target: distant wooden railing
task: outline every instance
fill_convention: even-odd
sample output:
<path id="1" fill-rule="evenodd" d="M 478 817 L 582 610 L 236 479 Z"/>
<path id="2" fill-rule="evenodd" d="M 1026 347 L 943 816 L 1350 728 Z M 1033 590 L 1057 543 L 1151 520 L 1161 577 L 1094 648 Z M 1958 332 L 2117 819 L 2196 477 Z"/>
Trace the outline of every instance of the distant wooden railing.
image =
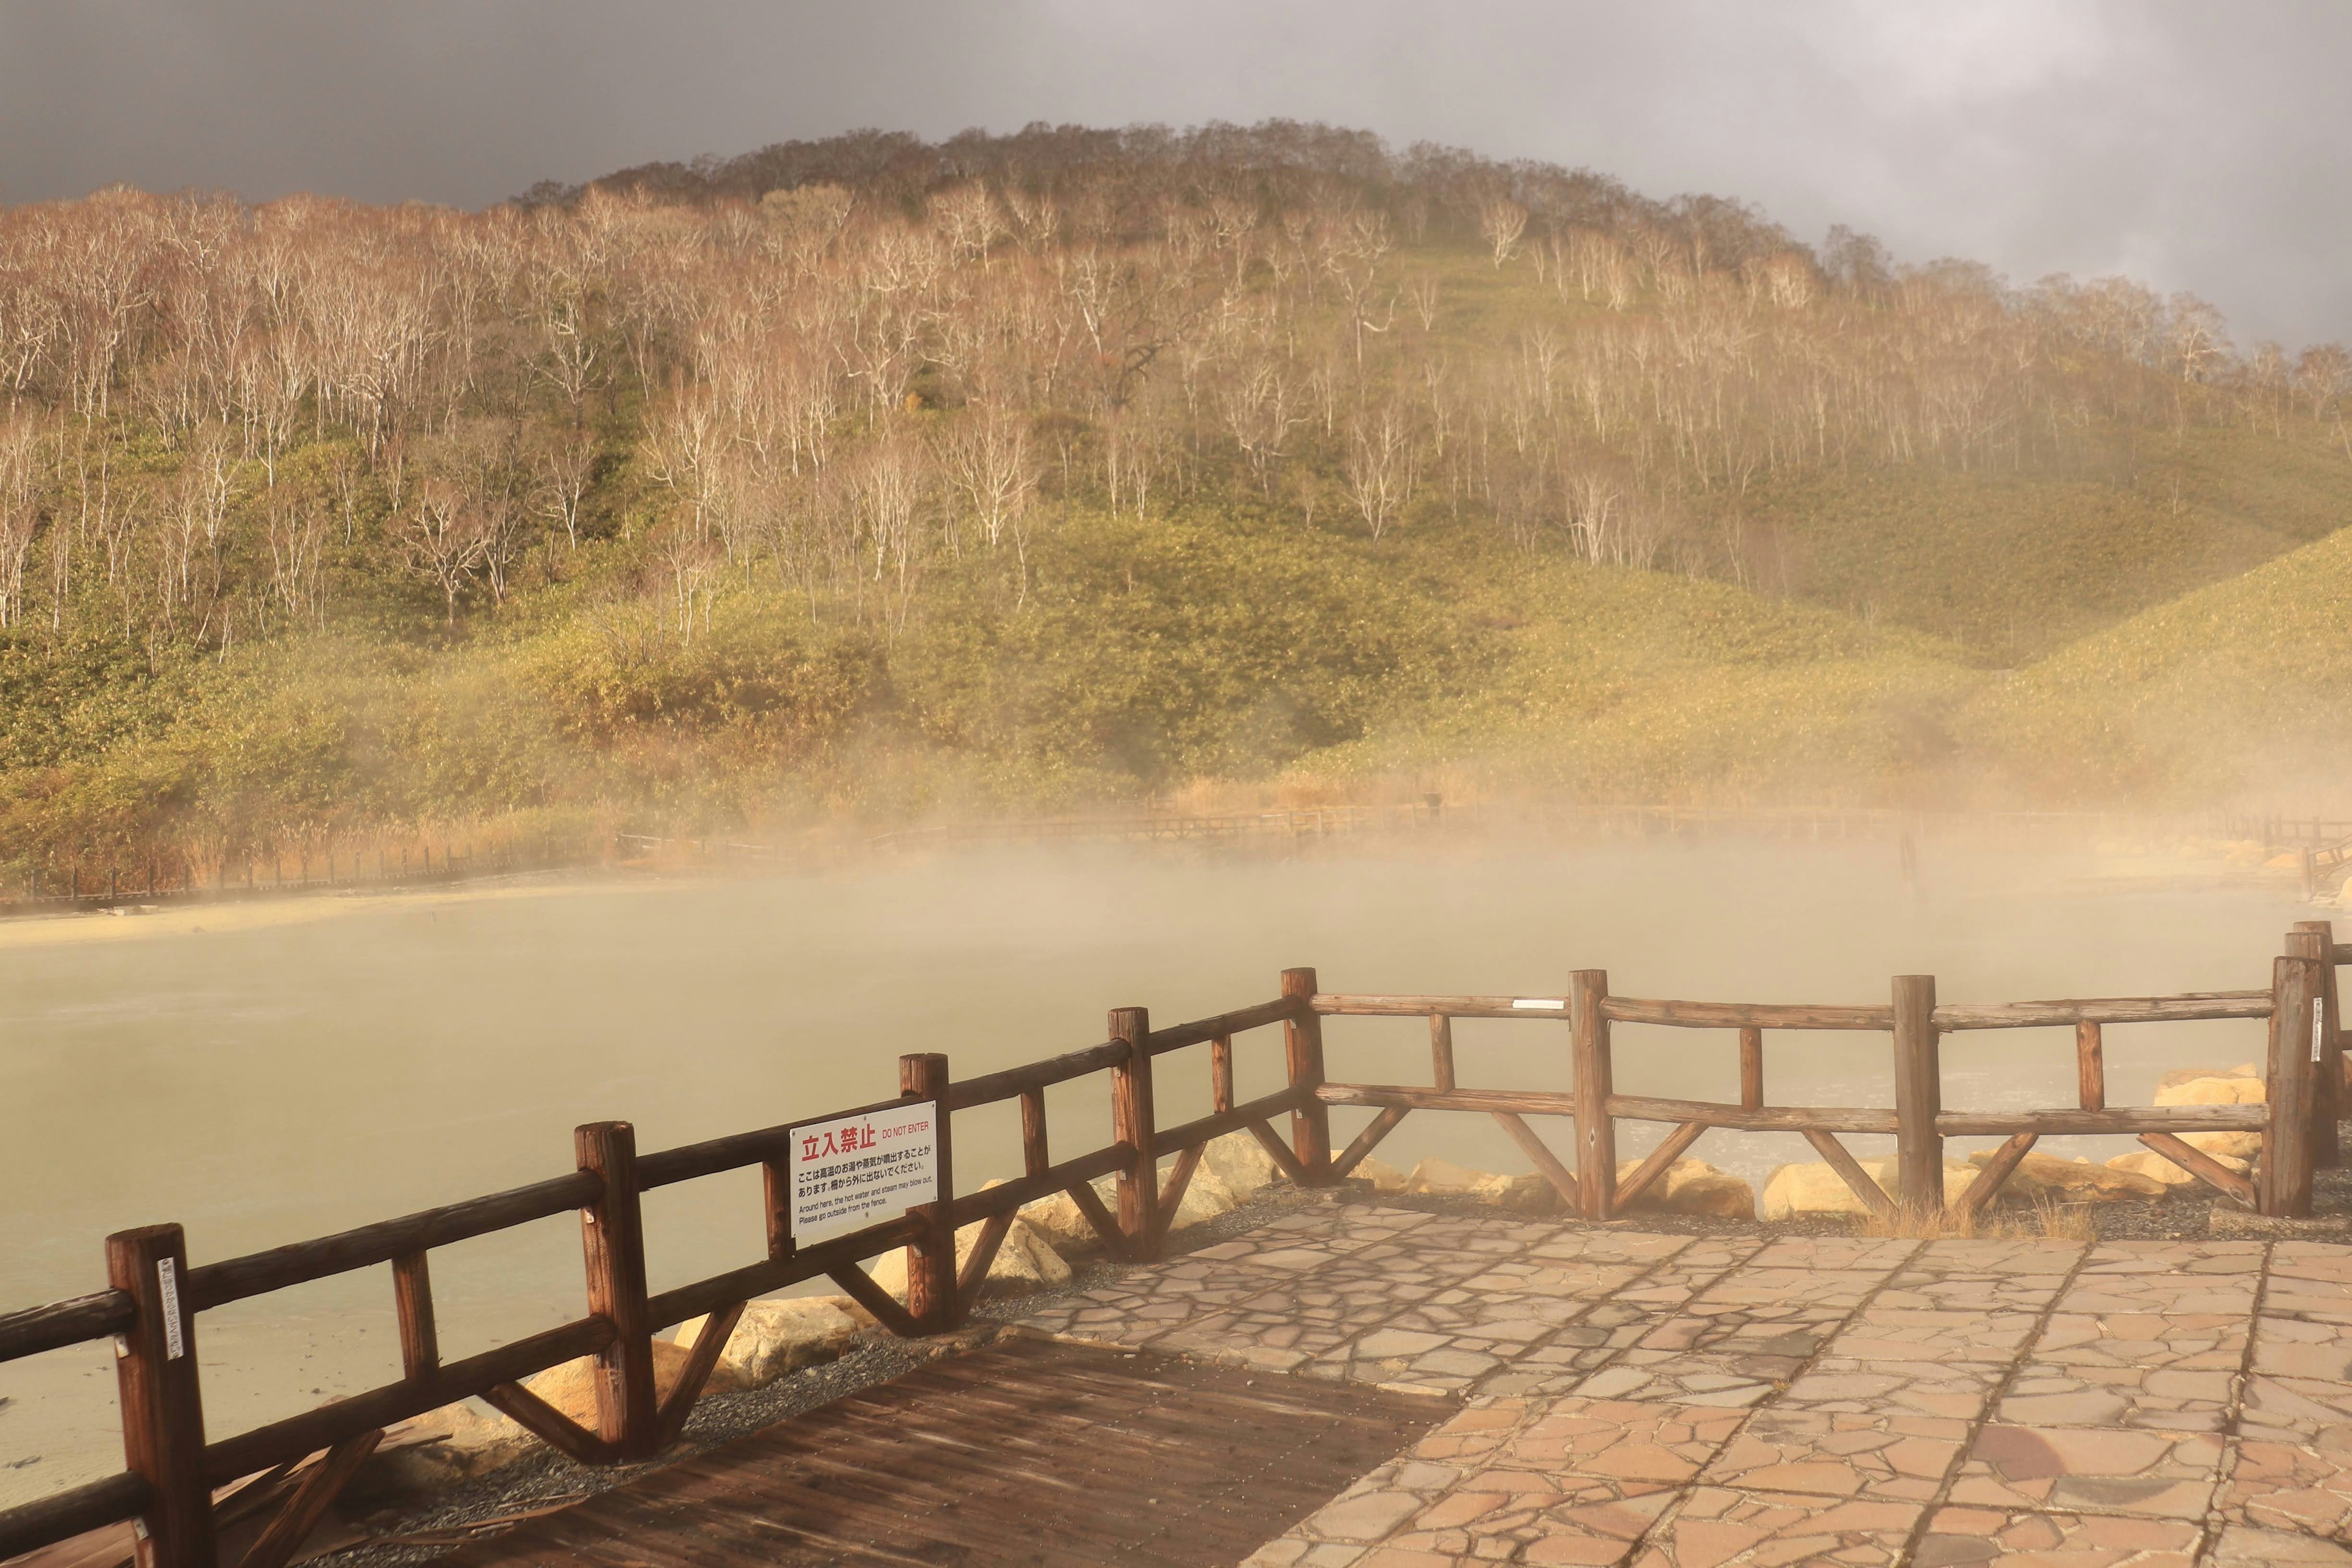
<path id="1" fill-rule="evenodd" d="M 1427 1016 L 1431 1029 L 1433 1081 L 1427 1087 L 1324 1082 L 1315 1092 L 1325 1103 L 1375 1108 L 1380 1114 L 1334 1161 L 1334 1173 L 1346 1176 L 1413 1110 L 1470 1110 L 1493 1116 L 1577 1215 L 1604 1221 L 1631 1206 L 1709 1129 L 1799 1131 L 1870 1209 L 1892 1215 L 1899 1204 L 1928 1215 L 1944 1210 L 1942 1140 L 1954 1135 L 2005 1138 L 1955 1206 L 1967 1214 L 1985 1207 L 2043 1135 L 2136 1134 L 2144 1144 L 2234 1201 L 2273 1215 L 2308 1215 L 2314 1165 L 2337 1163 L 2336 1120 L 2345 1088 L 2333 970 L 2352 950 L 2335 943 L 2327 922 L 2305 922 L 2289 934 L 2268 990 L 1989 1005 L 1937 1005 L 1933 976 L 1896 976 L 1888 1006 L 1708 1003 L 1612 996 L 1606 971 L 1578 971 L 1565 997 L 1318 994 L 1311 1005 L 1322 1016 Z M 2260 1105 L 2109 1107 L 2105 1098 L 2104 1033 L 2109 1025 L 2254 1018 L 2271 1020 L 2267 1100 Z M 1942 1106 L 1941 1037 L 1961 1031 L 2072 1026 L 2078 1068 L 2078 1104 L 2070 1108 L 1992 1112 L 1948 1111 Z M 1893 1108 L 1771 1106 L 1764 1101 L 1764 1035 L 1767 1030 L 1869 1031 L 1892 1037 L 1895 1092 Z M 1741 1096 L 1738 1104 L 1618 1094 L 1613 1088 L 1612 1024 L 1738 1031 Z M 1573 1089 L 1566 1092 L 1462 1088 L 1455 1078 L 1452 1026 L 1455 1018 L 1554 1019 L 1569 1025 Z M 2263 1139 L 2259 1186 L 2181 1139 L 2182 1133 L 2251 1131 Z M 1896 1142 L 1895 1197 L 1867 1173 L 1837 1135 L 1892 1133 Z M 1670 1123 L 1674 1129 L 1633 1171 L 1619 1176 L 1615 1124 L 1620 1119 Z M 1575 1146 L 1573 1170 L 1528 1124 L 1528 1116 L 1571 1118 Z"/>
<path id="2" fill-rule="evenodd" d="M 240 1568 L 280 1568 L 392 1423 L 478 1396 L 572 1458 L 593 1464 L 646 1460 L 677 1437 L 747 1300 L 822 1275 L 899 1336 L 942 1332 L 964 1321 L 1021 1206 L 1066 1192 L 1115 1257 L 1153 1260 L 1211 1140 L 1247 1130 L 1294 1182 L 1321 1186 L 1342 1181 L 1413 1110 L 1491 1114 L 1577 1215 L 1606 1220 L 1630 1206 L 1709 1128 L 1799 1131 L 1874 1209 L 1895 1205 L 1837 1139 L 1840 1132 L 1895 1135 L 1900 1202 L 1930 1213 L 1943 1206 L 1941 1140 L 1957 1134 L 2007 1138 L 1958 1204 L 1970 1211 L 1987 1205 L 2042 1135 L 2129 1133 L 2232 1199 L 2277 1215 L 2309 1214 L 2314 1163 L 2332 1161 L 2342 1076 L 2334 967 L 2352 959 L 2324 921 L 2291 932 L 2268 991 L 1939 1007 L 1932 976 L 1898 976 L 1884 1007 L 1657 1001 L 1612 995 L 1605 971 L 1578 971 L 1565 996 L 1365 995 L 1321 994 L 1313 969 L 1285 970 L 1278 997 L 1217 1016 L 1154 1030 L 1143 1007 L 1114 1009 L 1102 1044 L 959 1082 L 942 1054 L 901 1056 L 898 1098 L 640 1156 L 630 1123 L 593 1122 L 575 1130 L 575 1170 L 547 1181 L 270 1250 L 191 1268 L 179 1225 L 150 1226 L 107 1238 L 108 1290 L 0 1317 L 0 1363 L 114 1336 L 126 1464 L 123 1473 L 0 1512 L 0 1560 L 126 1519 L 137 1521 L 142 1568 L 215 1568 L 214 1489 L 318 1458 Z M 391 1265 L 404 1364 L 400 1380 L 223 1439 L 207 1437 L 194 1348 L 199 1312 L 382 1263 Z M 432 1249 L 577 1210 L 582 1221 L 587 1311 L 575 1321 L 451 1363 L 441 1359 L 428 1263 Z M 792 1235 L 788 1165 L 793 1127 L 926 1103 L 939 1105 L 937 1199 L 846 1235 L 803 1246 Z M 2271 1019 L 2266 1105 L 2110 1108 L 2105 1100 L 2104 1030 L 2108 1025 L 2262 1017 Z M 647 1289 L 641 1195 L 659 1187 L 756 1165 L 763 1171 L 766 1257 L 656 1295 Z M 2012 1112 L 1946 1112 L 1941 1104 L 1940 1037 L 1961 1030 L 2072 1026 L 2080 1079 L 2077 1106 Z M 1768 1030 L 1852 1031 L 1892 1036 L 1895 1089 L 1892 1109 L 1772 1106 L 1765 1102 L 1764 1036 Z M 1737 1031 L 1741 1091 L 1738 1104 L 1618 1094 L 1612 1087 L 1612 1025 Z M 1454 1019 L 1541 1019 L 1568 1026 L 1572 1091 L 1464 1089 L 1454 1071 Z M 1425 1088 L 1328 1081 L 1322 1020 L 1349 1016 L 1423 1016 L 1430 1022 L 1433 1081 Z M 953 1188 L 952 1113 L 1011 1100 L 1021 1106 L 1023 1175 L 970 1194 Z M 1097 1073 L 1108 1073 L 1113 1142 L 1057 1162 L 1049 1141 L 1045 1089 Z M 1154 1064 L 1162 1055 L 1209 1047 L 1210 1113 L 1163 1128 L 1155 1105 Z M 1235 1100 L 1234 1040 L 1277 1024 L 1284 1033 L 1285 1088 L 1244 1102 Z M 594 1428 L 575 1422 L 522 1386 L 523 1378 L 580 1357 L 594 1357 Z M 2258 1186 L 2179 1140 L 2184 1131 L 2252 1131 L 2263 1138 Z M 656 1398 L 652 1345 L 656 1330 L 709 1314 L 673 1390 Z M 1615 1152 L 1618 1120 L 1669 1122 L 1674 1130 L 1622 1180 Z M 909 1281 L 903 1305 L 874 1282 L 859 1263 L 903 1246 Z M 1332 1105 L 1371 1107 L 1374 1120 L 1335 1156 L 1328 1117 Z M 1573 1170 L 1533 1131 L 1529 1116 L 1572 1120 Z M 976 1223 L 981 1236 L 959 1268 L 955 1232 Z M 1091 1183 L 1117 1176 L 1115 1213 Z"/>

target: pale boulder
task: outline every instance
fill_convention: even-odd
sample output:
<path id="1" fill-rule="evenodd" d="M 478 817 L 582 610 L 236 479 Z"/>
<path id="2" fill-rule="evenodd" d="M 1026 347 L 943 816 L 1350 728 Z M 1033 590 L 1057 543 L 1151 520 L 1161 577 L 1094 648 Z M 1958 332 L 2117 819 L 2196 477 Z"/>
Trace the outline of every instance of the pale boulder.
<path id="1" fill-rule="evenodd" d="M 2227 1073 L 2169 1074 L 2158 1085 L 2152 1102 L 2158 1106 L 2253 1105 L 2266 1103 L 2266 1084 L 2248 1069 Z"/>
<path id="2" fill-rule="evenodd" d="M 1269 1184 L 1280 1179 L 1280 1172 L 1272 1157 L 1251 1131 L 1242 1131 L 1222 1136 L 1204 1145 L 1202 1169 L 1215 1177 L 1236 1202 L 1247 1202 Z"/>
<path id="3" fill-rule="evenodd" d="M 436 1491 L 480 1478 L 529 1457 L 541 1441 L 519 1425 L 500 1415 L 480 1414 L 463 1403 L 442 1407 L 388 1429 L 383 1446 L 364 1464 L 343 1495 L 349 1502 L 367 1507 Z"/>
<path id="4" fill-rule="evenodd" d="M 1024 1219 L 1015 1216 L 992 1260 L 982 1289 L 983 1295 L 1020 1295 L 1058 1286 L 1070 1280 L 1073 1272 L 1046 1238 Z M 899 1247 L 875 1259 L 869 1270 L 875 1282 L 902 1301 L 908 1294 L 907 1249 Z M 977 1245 L 984 1224 L 979 1221 L 961 1228 L 956 1235 L 956 1258 L 959 1275 Z"/>
<path id="5" fill-rule="evenodd" d="M 2182 1142 L 2216 1157 L 2226 1156 L 2242 1162 L 2250 1162 L 2260 1154 L 2262 1148 L 2262 1134 L 2252 1131 L 2206 1131 L 2179 1134 Z"/>
<path id="6" fill-rule="evenodd" d="M 1758 1196 L 1749 1182 L 1696 1159 L 1675 1161 L 1632 1205 L 1633 1212 L 1671 1212 L 1743 1219 L 1756 1218 Z M 1641 1163 L 1630 1161 L 1621 1163 L 1617 1176 L 1621 1184 Z"/>
<path id="7" fill-rule="evenodd" d="M 1405 1192 L 1420 1194 L 1468 1195 L 1500 1202 L 1512 1187 L 1512 1177 L 1465 1167 L 1435 1156 L 1426 1156 L 1418 1163 L 1405 1183 Z"/>
<path id="8" fill-rule="evenodd" d="M 2032 1200 L 2044 1197 L 2072 1203 L 2103 1202 L 2165 1195 L 2168 1189 L 2166 1183 L 2126 1168 L 2092 1163 L 2085 1160 L 2068 1161 L 2055 1156 L 2028 1152 L 2006 1179 L 1999 1195 L 2004 1198 Z M 1972 1163 L 1981 1168 L 1992 1156 L 1990 1151 L 1970 1155 Z"/>
<path id="9" fill-rule="evenodd" d="M 1866 1214 L 1870 1209 L 1833 1169 L 1824 1163 L 1783 1165 L 1775 1170 L 1768 1179 L 1759 1205 L 1760 1218 L 1769 1221 L 1808 1215 Z M 1977 1173 L 1972 1166 L 1948 1163 L 1943 1165 L 1944 1202 L 1948 1208 L 1968 1190 Z M 1898 1185 L 1892 1156 L 1857 1161 L 1858 1165 L 1884 1190 L 1892 1194 Z"/>
<path id="10" fill-rule="evenodd" d="M 593 1431 L 597 1421 L 593 1378 L 594 1359 L 583 1357 L 553 1367 L 526 1379 L 522 1386 L 578 1424 Z M 670 1342 L 656 1341 L 652 1345 L 656 1398 L 666 1402 L 689 1359 L 688 1349 Z M 734 1392 L 747 1386 L 740 1374 L 721 1362 L 713 1367 L 702 1387 L 705 1394 Z"/>
<path id="11" fill-rule="evenodd" d="M 1558 1191 L 1548 1179 L 1538 1173 L 1531 1173 L 1512 1178 L 1497 1201 L 1508 1212 L 1532 1216 L 1548 1216 L 1560 1212 L 1566 1207 Z"/>
<path id="12" fill-rule="evenodd" d="M 1351 1174 L 1354 1178 L 1370 1182 L 1377 1194 L 1392 1194 L 1403 1193 L 1407 1189 L 1409 1179 L 1407 1173 L 1374 1157 L 1367 1156 L 1353 1168 Z"/>
<path id="13" fill-rule="evenodd" d="M 722 1352 L 719 1365 L 732 1370 L 749 1386 L 761 1386 L 794 1371 L 839 1359 L 856 1344 L 870 1319 L 845 1295 L 750 1301 Z M 698 1318 L 681 1326 L 674 1339 L 681 1348 L 691 1349 L 708 1325 L 709 1318 Z"/>

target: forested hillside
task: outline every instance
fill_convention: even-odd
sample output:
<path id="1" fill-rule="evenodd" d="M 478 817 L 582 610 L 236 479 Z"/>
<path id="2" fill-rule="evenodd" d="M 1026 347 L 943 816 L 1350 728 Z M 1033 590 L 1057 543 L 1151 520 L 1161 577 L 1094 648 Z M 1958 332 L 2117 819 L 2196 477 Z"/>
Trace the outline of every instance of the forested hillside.
<path id="1" fill-rule="evenodd" d="M 870 133 L 534 192 L 486 212 L 116 192 L 0 214 L 0 859 L 167 841 L 213 854 L 379 824 L 550 818 L 709 826 L 1084 806 L 1213 782 L 1370 789 L 1444 775 L 1601 799 L 2169 799 L 2245 785 L 2211 766 L 2071 767 L 2038 742 L 2020 766 L 2017 668 L 2352 521 L 2352 355 L 2235 344 L 2211 308 L 2116 279 L 2011 285 L 1961 261 L 1901 266 L 1856 234 L 1809 247 L 1736 201 L 1641 198 L 1605 177 L 1279 123 L 1196 132 L 1043 130 L 934 144 Z"/>

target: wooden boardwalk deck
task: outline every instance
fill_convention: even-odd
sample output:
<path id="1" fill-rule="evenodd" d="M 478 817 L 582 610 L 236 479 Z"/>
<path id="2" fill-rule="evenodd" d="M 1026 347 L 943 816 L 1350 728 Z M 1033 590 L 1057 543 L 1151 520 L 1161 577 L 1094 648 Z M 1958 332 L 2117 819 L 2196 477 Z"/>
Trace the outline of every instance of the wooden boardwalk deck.
<path id="1" fill-rule="evenodd" d="M 1112 1563 L 1154 1568 L 1234 1563 L 1293 1526 L 1455 1411 L 1453 1401 L 1022 1338 L 950 1358 L 465 1549 L 443 1562 L 466 1568 L 562 1563 L 650 1568 L 691 1564 L 978 1564 L 1084 1568 Z"/>

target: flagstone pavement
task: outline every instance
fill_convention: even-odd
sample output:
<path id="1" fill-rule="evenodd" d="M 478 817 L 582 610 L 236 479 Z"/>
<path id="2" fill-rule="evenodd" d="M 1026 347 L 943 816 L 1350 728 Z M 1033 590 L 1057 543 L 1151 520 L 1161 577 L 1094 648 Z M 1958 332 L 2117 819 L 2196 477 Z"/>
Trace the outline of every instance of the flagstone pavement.
<path id="1" fill-rule="evenodd" d="M 2180 1242 L 1693 1237 L 1497 1217 L 1464 1217 L 1332 1203 L 1055 1302 L 1021 1320 L 1025 1330 L 1071 1341 L 1173 1352 L 1310 1379 L 1349 1379 L 1460 1399 L 1459 1414 L 1249 1559 L 1247 1568 L 1414 1568 L 1500 1563 L 1686 1568 L 1797 1563 L 1955 1565 L 1995 1562 L 2086 1568 L 2352 1563 L 2352 1247 L 2294 1240 Z"/>

